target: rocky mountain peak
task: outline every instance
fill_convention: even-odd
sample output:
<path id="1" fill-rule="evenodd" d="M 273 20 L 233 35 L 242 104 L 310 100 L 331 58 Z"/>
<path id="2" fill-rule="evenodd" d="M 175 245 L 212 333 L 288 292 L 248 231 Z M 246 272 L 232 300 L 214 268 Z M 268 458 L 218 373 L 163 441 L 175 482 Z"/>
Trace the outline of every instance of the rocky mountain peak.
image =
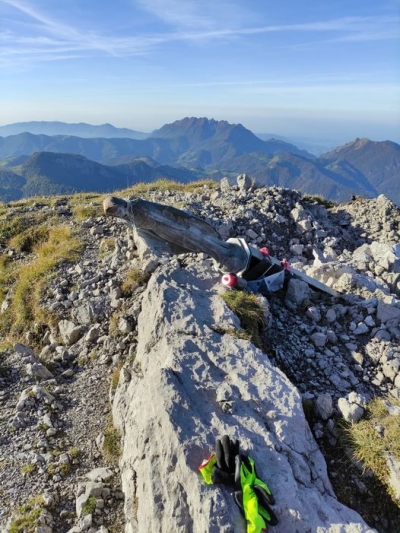
<path id="1" fill-rule="evenodd" d="M 192 212 L 213 225 L 223 239 L 240 236 L 256 246 L 268 246 L 270 253 L 337 290 L 337 299 L 294 282 L 282 291 L 256 297 L 263 310 L 260 348 L 250 341 L 238 315 L 225 303 L 219 274 L 206 254 L 153 257 L 125 223 L 103 217 L 100 196 L 47 198 L 1 206 L 0 243 L 5 260 L 0 273 L 9 290 L 2 290 L 0 340 L 14 340 L 1 350 L 0 399 L 0 448 L 2 500 L 0 530 L 7 532 L 25 516 L 43 533 L 182 532 L 244 533 L 246 525 L 229 487 L 204 484 L 197 467 L 214 451 L 215 439 L 225 434 L 239 439 L 242 451 L 255 460 L 259 477 L 267 483 L 275 497 L 276 533 L 318 531 L 329 533 L 393 533 L 399 522 L 398 509 L 374 475 L 363 476 L 361 467 L 347 457 L 338 431 L 343 420 L 353 424 L 362 418 L 372 397 L 384 398 L 394 414 L 400 395 L 400 255 L 399 250 L 400 210 L 384 196 L 369 200 L 361 198 L 328 208 L 320 199 L 277 187 L 256 187 L 242 175 L 234 187 L 225 179 L 217 186 L 142 188 L 125 192 Z M 27 264 L 34 273 L 40 249 L 31 245 L 27 235 L 45 238 L 44 224 L 69 228 L 83 243 L 77 256 L 71 248 L 44 280 L 29 327 L 22 331 L 15 314 L 22 290 L 15 276 Z M 22 237 L 11 236 L 17 216 Z M 395 456 L 389 456 L 394 480 L 398 466 Z M 394 483 L 390 491 L 400 497 L 399 486 Z"/>

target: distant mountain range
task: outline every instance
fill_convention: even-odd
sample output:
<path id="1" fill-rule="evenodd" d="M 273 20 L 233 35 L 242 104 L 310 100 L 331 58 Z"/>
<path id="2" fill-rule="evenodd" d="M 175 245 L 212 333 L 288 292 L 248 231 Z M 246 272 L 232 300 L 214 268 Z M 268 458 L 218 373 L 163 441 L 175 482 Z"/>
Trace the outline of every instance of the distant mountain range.
<path id="1" fill-rule="evenodd" d="M 389 141 L 375 142 L 365 139 L 359 139 L 316 157 L 312 154 L 280 139 L 262 140 L 241 125 L 204 118 L 191 117 L 167 124 L 144 139 L 122 138 L 86 138 L 68 135 L 52 135 L 21 133 L 0 138 L 0 201 L 9 201 L 33 195 L 64 194 L 81 191 L 109 192 L 127 187 L 137 182 L 149 182 L 163 177 L 184 182 L 202 178 L 220 179 L 223 175 L 232 180 L 240 173 L 247 173 L 260 185 L 277 185 L 324 197 L 339 202 L 348 200 L 354 195 L 372 197 L 384 193 L 400 206 L 400 145 Z"/>
<path id="2" fill-rule="evenodd" d="M 278 140 L 263 141 L 240 124 L 232 125 L 225 121 L 217 121 L 204 118 L 187 118 L 168 124 L 150 134 L 146 139 L 140 140 L 128 138 L 86 138 L 67 135 L 56 135 L 32 134 L 27 132 L 0 138 L 0 159 L 32 154 L 38 151 L 78 154 L 103 164 L 110 165 L 129 162 L 138 157 L 149 157 L 163 164 L 177 164 L 192 165 L 197 167 L 230 164 L 232 158 L 255 152 L 271 154 L 287 151 L 311 158 L 315 156 L 291 144 Z"/>
<path id="3" fill-rule="evenodd" d="M 149 158 L 137 159 L 131 163 L 113 166 L 107 166 L 75 154 L 64 154 L 52 152 L 37 152 L 32 155 L 21 157 L 16 160 L 21 164 L 0 167 L 0 201 L 9 202 L 28 197 L 67 194 L 73 194 L 79 192 L 111 192 L 127 188 L 139 182 L 150 182 L 164 178 L 178 181 L 185 183 L 198 180 L 201 176 L 196 172 L 185 169 L 172 168 L 167 165 L 161 165 Z"/>
<path id="4" fill-rule="evenodd" d="M 150 134 L 125 128 L 118 128 L 110 124 L 94 125 L 83 123 L 67 123 L 56 121 L 31 121 L 16 123 L 0 126 L 0 136 L 6 137 L 12 135 L 17 135 L 21 133 L 31 133 L 37 135 L 49 135 L 47 136 L 61 135 L 76 136 L 86 138 L 129 138 L 141 140 L 145 138 Z"/>

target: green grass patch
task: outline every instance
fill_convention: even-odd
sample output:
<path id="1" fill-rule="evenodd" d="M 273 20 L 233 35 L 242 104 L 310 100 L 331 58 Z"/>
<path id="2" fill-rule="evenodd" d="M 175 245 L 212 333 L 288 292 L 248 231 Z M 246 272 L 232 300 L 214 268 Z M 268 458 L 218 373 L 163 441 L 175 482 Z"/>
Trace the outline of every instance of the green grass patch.
<path id="1" fill-rule="evenodd" d="M 69 455 L 73 458 L 78 458 L 82 453 L 81 449 L 80 449 L 76 447 L 73 447 L 67 450 L 68 455 Z"/>
<path id="2" fill-rule="evenodd" d="M 17 216 L 13 216 L 1 221 L 0 226 L 0 243 L 5 244 L 7 243 L 9 239 L 17 235 L 23 231 L 28 227 L 29 223 L 27 217 Z"/>
<path id="3" fill-rule="evenodd" d="M 389 468 L 388 468 L 385 455 L 389 452 L 398 460 L 400 460 L 400 416 L 391 414 L 389 412 L 386 401 L 379 399 L 375 399 L 370 402 L 366 408 L 364 417 L 358 423 L 343 423 L 342 430 L 344 442 L 352 451 L 354 459 L 361 462 L 365 470 L 371 471 L 377 479 L 387 487 L 390 494 L 391 490 L 389 480 Z M 393 399 L 387 400 L 387 402 L 400 407 L 400 401 Z"/>
<path id="4" fill-rule="evenodd" d="M 47 198 L 47 202 L 53 207 L 61 203 L 68 205 L 71 209 L 74 219 L 78 221 L 82 221 L 92 217 L 98 217 L 103 215 L 103 212 L 101 204 L 103 197 L 102 195 L 95 193 L 78 193 L 71 196 L 60 195 L 51 197 L 51 199 Z"/>
<path id="5" fill-rule="evenodd" d="M 39 522 L 39 518 L 43 509 L 43 497 L 40 495 L 32 498 L 25 504 L 18 508 L 14 514 L 16 517 L 10 524 L 8 532 L 11 533 L 35 533 Z"/>
<path id="6" fill-rule="evenodd" d="M 12 267 L 11 258 L 3 254 L 0 258 L 0 306 L 3 301 L 13 281 L 15 281 L 15 273 Z"/>
<path id="7" fill-rule="evenodd" d="M 85 516 L 89 514 L 93 514 L 96 508 L 97 500 L 98 499 L 94 496 L 90 496 L 86 502 L 82 509 L 82 516 Z"/>
<path id="8" fill-rule="evenodd" d="M 243 291 L 229 290 L 220 295 L 231 310 L 239 317 L 243 330 L 249 335 L 250 339 L 257 347 L 262 348 L 262 343 L 260 335 L 260 330 L 265 322 L 265 309 L 257 296 Z"/>

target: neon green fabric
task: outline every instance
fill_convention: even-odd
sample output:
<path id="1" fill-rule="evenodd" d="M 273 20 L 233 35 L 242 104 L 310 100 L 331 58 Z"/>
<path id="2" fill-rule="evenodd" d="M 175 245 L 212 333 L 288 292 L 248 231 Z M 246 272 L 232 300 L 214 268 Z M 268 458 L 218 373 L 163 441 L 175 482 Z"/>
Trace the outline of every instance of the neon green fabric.
<path id="1" fill-rule="evenodd" d="M 216 455 L 213 453 L 209 458 L 198 467 L 199 472 L 200 472 L 205 482 L 210 485 L 213 484 L 212 477 L 213 468 L 217 461 Z"/>
<path id="2" fill-rule="evenodd" d="M 261 533 L 267 531 L 267 525 L 261 513 L 269 514 L 258 505 L 258 499 L 253 487 L 256 483 L 266 487 L 270 494 L 270 491 L 266 484 L 257 478 L 255 474 L 254 460 L 249 457 L 248 458 L 250 465 L 250 471 L 242 461 L 240 468 L 240 480 L 243 496 L 243 506 L 245 518 L 247 526 L 247 533 Z"/>
<path id="3" fill-rule="evenodd" d="M 272 493 L 271 491 L 265 482 L 258 478 L 255 473 L 255 464 L 254 460 L 250 457 L 247 458 L 250 463 L 254 477 L 253 485 L 257 485 L 265 490 L 267 494 L 271 495 Z"/>
<path id="4" fill-rule="evenodd" d="M 247 525 L 246 533 L 261 533 L 267 531 L 267 527 L 266 523 L 261 515 L 259 511 L 258 499 L 252 486 L 248 484 L 245 484 L 242 491 L 243 495 L 243 503 L 246 523 Z"/>

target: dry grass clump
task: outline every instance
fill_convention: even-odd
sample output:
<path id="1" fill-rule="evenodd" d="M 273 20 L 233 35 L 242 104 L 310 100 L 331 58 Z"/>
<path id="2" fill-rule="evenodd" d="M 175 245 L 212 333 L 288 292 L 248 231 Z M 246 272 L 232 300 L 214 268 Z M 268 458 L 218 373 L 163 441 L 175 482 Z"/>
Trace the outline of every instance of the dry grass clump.
<path id="1" fill-rule="evenodd" d="M 115 247 L 116 241 L 115 237 L 106 237 L 101 240 L 99 250 L 99 255 L 100 259 L 102 259 L 110 254 L 114 251 Z"/>
<path id="2" fill-rule="evenodd" d="M 40 306 L 40 298 L 46 283 L 50 278 L 55 267 L 63 260 L 73 260 L 78 258 L 83 248 L 83 243 L 72 232 L 68 226 L 59 225 L 39 232 L 37 242 L 31 246 L 34 258 L 31 262 L 15 265 L 4 260 L 0 266 L 0 278 L 7 279 L 10 286 L 11 272 L 15 281 L 12 286 L 13 295 L 9 309 L 2 316 L 2 321 L 0 325 L 0 334 L 8 339 L 18 339 L 26 330 L 31 330 L 43 323 L 49 323 L 50 318 Z M 20 243 L 27 241 L 23 238 Z"/>
<path id="3" fill-rule="evenodd" d="M 11 267 L 11 258 L 3 254 L 0 258 L 0 303 L 3 301 L 8 291 L 9 285 L 13 279 L 13 270 Z"/>
<path id="4" fill-rule="evenodd" d="M 9 246 L 19 252 L 32 252 L 33 248 L 41 243 L 46 241 L 49 235 L 50 228 L 46 225 L 41 225 L 41 226 L 29 228 L 23 231 L 9 240 Z"/>
<path id="5" fill-rule="evenodd" d="M 89 218 L 93 218 L 98 217 L 103 215 L 102 202 L 102 195 L 95 193 L 79 193 L 68 197 L 68 204 L 75 220 L 80 221 L 86 220 Z"/>
<path id="6" fill-rule="evenodd" d="M 388 406 L 391 404 L 400 407 L 400 401 L 393 399 L 388 400 L 374 399 L 368 405 L 365 412 L 365 416 L 357 423 L 349 424 L 344 425 L 343 430 L 345 443 L 352 450 L 355 460 L 361 462 L 365 470 L 372 472 L 388 489 L 389 493 L 391 492 L 389 481 L 389 469 L 387 465 L 386 456 L 389 452 L 396 459 L 400 462 L 400 415 L 390 414 Z"/>
<path id="7" fill-rule="evenodd" d="M 257 296 L 243 291 L 230 290 L 223 293 L 221 296 L 231 310 L 239 317 L 242 327 L 249 335 L 251 341 L 259 348 L 263 347 L 260 335 L 260 328 L 265 324 L 265 309 Z"/>
<path id="8" fill-rule="evenodd" d="M 72 208 L 72 212 L 75 219 L 79 221 L 82 221 L 92 217 L 98 217 L 103 215 L 103 210 L 101 205 L 96 205 L 96 203 L 89 204 L 85 203 L 86 204 L 79 204 L 73 207 Z"/>
<path id="9" fill-rule="evenodd" d="M 127 273 L 123 282 L 121 286 L 122 293 L 124 297 L 128 297 L 132 295 L 133 291 L 139 287 L 145 285 L 148 281 L 150 277 L 150 274 L 141 270 L 137 269 L 130 269 Z"/>
<path id="10" fill-rule="evenodd" d="M 187 183 L 183 183 L 167 179 L 161 179 L 150 183 L 138 183 L 132 187 L 123 191 L 115 192 L 114 195 L 117 196 L 122 194 L 125 198 L 131 195 L 136 196 L 144 196 L 149 193 L 154 192 L 170 191 L 183 192 L 197 192 L 201 190 L 205 187 L 216 189 L 219 185 L 218 182 L 211 180 L 203 180 Z"/>
<path id="11" fill-rule="evenodd" d="M 306 201 L 311 202 L 309 203 L 321 205 L 327 208 L 331 208 L 336 206 L 337 204 L 334 202 L 325 198 L 321 195 L 317 194 L 304 194 L 302 198 Z"/>
<path id="12" fill-rule="evenodd" d="M 117 464 L 117 463 L 122 451 L 121 444 L 121 434 L 119 430 L 113 426 L 111 421 L 107 426 L 104 432 L 104 437 L 103 452 L 105 458 L 109 464 L 113 465 Z"/>
<path id="13" fill-rule="evenodd" d="M 111 375 L 111 379 L 110 386 L 112 391 L 114 391 L 117 389 L 120 377 L 121 370 L 120 367 L 115 367 L 112 371 Z"/>
<path id="14" fill-rule="evenodd" d="M 48 212 L 41 212 L 37 213 L 29 213 L 18 215 L 17 214 L 9 215 L 0 220 L 0 244 L 8 244 L 9 240 L 26 231 L 29 232 L 48 221 L 52 214 Z"/>

